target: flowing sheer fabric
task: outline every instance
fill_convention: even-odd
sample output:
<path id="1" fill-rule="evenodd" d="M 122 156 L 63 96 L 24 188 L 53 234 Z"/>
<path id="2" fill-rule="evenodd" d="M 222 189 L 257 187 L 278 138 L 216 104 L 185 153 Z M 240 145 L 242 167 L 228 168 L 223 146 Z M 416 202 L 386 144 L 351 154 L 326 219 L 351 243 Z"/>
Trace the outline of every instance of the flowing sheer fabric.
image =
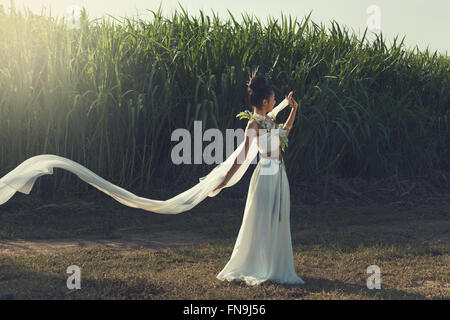
<path id="1" fill-rule="evenodd" d="M 156 200 L 140 197 L 104 179 L 80 164 L 64 157 L 50 154 L 37 155 L 26 160 L 0 179 L 0 205 L 8 201 L 17 191 L 26 194 L 30 193 L 35 182 L 40 176 L 53 174 L 53 168 L 59 168 L 67 170 L 75 174 L 81 179 L 125 205 L 131 207 L 162 214 L 177 214 L 191 209 L 207 197 L 215 197 L 223 188 L 213 191 L 224 179 L 226 174 L 237 158 L 241 165 L 224 188 L 233 186 L 240 180 L 258 153 L 257 140 L 254 135 L 248 133 L 248 125 L 244 135 L 249 138 L 249 147 L 247 155 L 244 160 L 245 139 L 225 161 L 219 164 L 206 176 L 199 178 L 199 182 L 189 189 L 167 200 Z M 274 118 L 289 102 L 285 99 L 269 113 Z"/>

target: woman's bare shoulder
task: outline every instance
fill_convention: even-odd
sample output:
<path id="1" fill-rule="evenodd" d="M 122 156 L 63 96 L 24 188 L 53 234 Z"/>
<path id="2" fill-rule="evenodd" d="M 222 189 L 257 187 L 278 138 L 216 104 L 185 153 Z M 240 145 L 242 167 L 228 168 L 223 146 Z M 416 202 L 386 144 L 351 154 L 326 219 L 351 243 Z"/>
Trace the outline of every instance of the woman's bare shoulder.
<path id="1" fill-rule="evenodd" d="M 256 133 L 256 135 L 259 135 L 259 130 L 263 128 L 258 122 L 251 120 L 247 123 L 247 126 L 246 131 L 250 130 L 254 130 Z"/>

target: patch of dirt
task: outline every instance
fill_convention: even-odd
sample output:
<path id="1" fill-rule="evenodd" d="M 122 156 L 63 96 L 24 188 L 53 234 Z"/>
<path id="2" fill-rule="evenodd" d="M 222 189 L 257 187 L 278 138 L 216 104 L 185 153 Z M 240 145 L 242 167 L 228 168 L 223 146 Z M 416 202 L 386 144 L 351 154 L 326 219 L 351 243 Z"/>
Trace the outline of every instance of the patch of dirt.
<path id="1" fill-rule="evenodd" d="M 417 292 L 423 292 L 431 289 L 440 291 L 442 296 L 444 297 L 444 299 L 448 300 L 450 296 L 450 283 L 443 283 L 438 281 L 430 280 L 418 280 L 420 281 L 415 281 L 411 283 L 411 284 L 407 286 L 401 287 L 402 290 L 411 290 Z"/>
<path id="2" fill-rule="evenodd" d="M 6 240 L 0 241 L 0 255 L 24 255 L 49 254 L 70 249 L 78 249 L 92 247 L 99 247 L 116 250 L 125 254 L 131 250 L 148 249 L 158 250 L 158 249 L 188 246 L 198 247 L 211 242 L 211 238 L 197 233 L 186 231 L 153 231 L 146 233 L 123 234 L 122 238 L 114 239 L 99 239 L 90 237 L 82 238 L 55 239 L 43 240 Z M 434 243 L 439 242 L 450 243 L 450 220 L 416 220 L 394 224 L 370 225 L 352 225 L 347 227 L 346 230 L 360 232 L 392 233 L 425 243 Z"/>
<path id="3" fill-rule="evenodd" d="M 450 283 L 446 283 L 442 284 L 441 282 L 428 280 L 422 280 L 420 281 L 416 281 L 415 284 L 419 287 L 429 288 L 432 287 L 438 287 L 442 286 L 447 289 L 450 289 Z"/>
<path id="4" fill-rule="evenodd" d="M 174 232 L 160 231 L 154 232 L 134 234 L 126 234 L 122 237 L 118 239 L 104 239 L 82 238 L 39 240 L 14 240 L 0 241 L 0 255 L 44 254 L 57 252 L 69 249 L 74 249 L 90 247 L 100 247 L 117 250 L 124 253 L 130 249 L 158 249 L 171 247 L 198 246 L 211 240 L 199 234 L 191 232 L 182 232 L 178 231 Z"/>
<path id="5" fill-rule="evenodd" d="M 330 176 L 327 186 L 327 198 L 322 204 L 328 207 L 372 205 L 377 204 L 388 205 L 400 210 L 429 206 L 450 207 L 450 173 L 430 170 L 423 175 L 412 179 L 401 179 L 396 175 L 375 181 L 367 181 L 360 178 L 339 178 L 335 176 Z M 116 250 L 125 253 L 131 249 L 139 249 L 148 248 L 157 250 L 162 248 L 186 246 L 199 246 L 205 243 L 209 243 L 211 239 L 198 233 L 183 231 L 153 231 L 146 233 L 124 233 L 121 238 L 113 239 L 77 238 L 42 240 L 8 240 L 0 241 L 0 255 L 10 255 L 52 253 L 64 250 L 98 246 Z M 450 243 L 450 219 L 429 220 L 421 219 L 396 224 L 370 225 L 350 225 L 347 230 L 353 230 L 359 232 L 374 232 L 393 233 L 424 242 L 439 242 Z M 292 205 L 317 205 L 322 202 L 325 186 L 323 181 L 312 183 L 290 181 Z M 39 212 L 53 208 L 62 209 L 79 210 L 98 205 L 95 201 L 84 201 L 79 199 L 63 204 L 46 204 L 34 209 Z M 244 204 L 247 193 L 248 183 L 227 190 L 228 200 L 220 196 L 216 200 L 230 201 L 235 198 Z"/>
<path id="6" fill-rule="evenodd" d="M 421 241 L 424 243 L 441 242 L 446 243 L 450 243 L 450 219 L 441 220 L 413 220 L 405 222 L 391 224 L 373 225 L 353 225 L 348 227 L 347 230 L 371 233 L 390 233 L 409 238 L 412 240 Z"/>

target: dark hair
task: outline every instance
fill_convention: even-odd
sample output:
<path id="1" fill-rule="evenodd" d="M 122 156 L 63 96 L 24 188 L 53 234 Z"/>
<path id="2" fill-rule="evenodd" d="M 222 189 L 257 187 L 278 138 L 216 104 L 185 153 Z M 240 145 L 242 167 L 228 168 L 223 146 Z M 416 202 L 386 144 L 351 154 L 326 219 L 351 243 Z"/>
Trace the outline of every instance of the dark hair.
<path id="1" fill-rule="evenodd" d="M 250 104 L 258 108 L 262 108 L 262 101 L 265 99 L 269 100 L 274 90 L 271 86 L 267 84 L 265 78 L 261 75 L 253 75 L 250 80 L 248 84 L 248 99 Z"/>

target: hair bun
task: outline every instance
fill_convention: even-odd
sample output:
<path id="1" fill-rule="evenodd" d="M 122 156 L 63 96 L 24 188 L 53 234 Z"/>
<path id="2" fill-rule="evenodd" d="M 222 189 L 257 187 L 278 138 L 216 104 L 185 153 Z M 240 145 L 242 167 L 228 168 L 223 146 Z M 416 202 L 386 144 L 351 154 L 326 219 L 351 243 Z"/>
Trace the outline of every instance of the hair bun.
<path id="1" fill-rule="evenodd" d="M 248 88 L 255 92 L 260 90 L 266 88 L 267 85 L 265 79 L 262 75 L 254 75 L 250 80 L 248 86 Z"/>
<path id="2" fill-rule="evenodd" d="M 268 85 L 263 75 L 256 75 L 256 70 L 250 79 L 248 83 L 248 99 L 251 105 L 260 108 L 262 105 L 262 101 L 265 99 L 270 100 L 271 95 L 274 91 L 272 87 Z"/>

